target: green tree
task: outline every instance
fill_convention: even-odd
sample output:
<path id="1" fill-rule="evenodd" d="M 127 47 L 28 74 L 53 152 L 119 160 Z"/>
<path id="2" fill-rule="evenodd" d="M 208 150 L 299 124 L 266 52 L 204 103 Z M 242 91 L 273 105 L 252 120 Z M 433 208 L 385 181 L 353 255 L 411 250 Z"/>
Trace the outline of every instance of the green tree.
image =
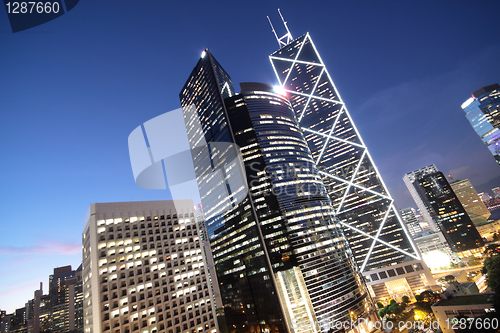
<path id="1" fill-rule="evenodd" d="M 437 294 L 429 290 L 426 290 L 420 294 L 415 296 L 417 301 L 415 304 L 415 309 L 418 310 L 422 311 L 428 314 L 432 313 L 432 311 L 431 306 L 436 302 L 439 300 L 439 294 Z"/>
<path id="2" fill-rule="evenodd" d="M 390 299 L 389 304 L 392 305 L 397 304 L 397 303 L 394 299 Z"/>
<path id="3" fill-rule="evenodd" d="M 403 302 L 407 304 L 410 303 L 410 300 L 408 296 L 403 296 L 402 299 Z"/>
<path id="4" fill-rule="evenodd" d="M 468 261 L 468 265 L 470 266 L 474 266 L 479 265 L 481 264 L 481 260 L 479 258 L 475 258 L 475 257 L 473 258 Z"/>
<path id="5" fill-rule="evenodd" d="M 454 282 L 455 281 L 455 277 L 452 275 L 446 275 L 444 278 L 445 282 L 448 284 L 450 284 Z"/>
<path id="6" fill-rule="evenodd" d="M 382 304 L 379 300 L 376 304 L 378 306 L 376 307 L 380 309 L 384 308 L 383 302 Z"/>
<path id="7" fill-rule="evenodd" d="M 487 285 L 491 290 L 495 290 L 500 283 L 500 255 L 492 255 L 485 259 L 484 266 L 482 270 L 483 274 L 487 274 L 486 281 Z"/>
<path id="8" fill-rule="evenodd" d="M 394 315 L 397 315 L 403 312 L 404 311 L 404 307 L 396 303 L 390 305 L 389 308 Z"/>

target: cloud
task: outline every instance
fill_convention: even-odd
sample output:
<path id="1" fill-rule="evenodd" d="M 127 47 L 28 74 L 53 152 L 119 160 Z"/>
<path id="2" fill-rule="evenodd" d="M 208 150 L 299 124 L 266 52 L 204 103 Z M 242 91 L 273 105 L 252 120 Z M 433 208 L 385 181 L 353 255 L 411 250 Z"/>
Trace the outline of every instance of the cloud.
<path id="1" fill-rule="evenodd" d="M 0 255 L 17 255 L 28 254 L 51 255 L 72 255 L 76 254 L 81 253 L 81 243 L 69 243 L 63 242 L 54 241 L 40 244 L 30 246 L 21 247 L 11 246 L 0 246 Z"/>

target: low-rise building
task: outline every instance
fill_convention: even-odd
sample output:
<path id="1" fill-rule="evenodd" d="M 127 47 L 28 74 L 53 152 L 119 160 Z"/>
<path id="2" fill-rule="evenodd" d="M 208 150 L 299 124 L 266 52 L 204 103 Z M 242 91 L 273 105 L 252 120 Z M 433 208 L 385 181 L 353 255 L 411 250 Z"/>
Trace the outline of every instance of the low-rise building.
<path id="1" fill-rule="evenodd" d="M 441 328 L 444 333 L 452 333 L 456 332 L 453 328 L 459 329 L 459 325 L 457 325 L 457 316 L 465 316 L 469 318 L 479 317 L 489 312 L 494 311 L 493 302 L 494 294 L 472 294 L 468 295 L 458 295 L 448 298 L 444 298 L 432 305 L 432 309 Z"/>

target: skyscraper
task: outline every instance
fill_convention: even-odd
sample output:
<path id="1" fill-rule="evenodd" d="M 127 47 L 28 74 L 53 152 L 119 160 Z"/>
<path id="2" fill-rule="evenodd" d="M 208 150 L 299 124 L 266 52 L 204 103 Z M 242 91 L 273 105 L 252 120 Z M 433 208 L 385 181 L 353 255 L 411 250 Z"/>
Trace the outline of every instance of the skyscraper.
<path id="1" fill-rule="evenodd" d="M 408 173 L 402 178 L 416 204 L 425 222 L 434 233 L 440 231 L 435 222 L 437 218 L 435 213 L 432 208 L 425 193 L 422 188 L 418 184 L 418 179 L 427 174 L 438 172 L 437 167 L 433 164 L 422 168 Z"/>
<path id="2" fill-rule="evenodd" d="M 500 85 L 497 83 L 492 85 L 486 86 L 473 92 L 471 97 L 461 105 L 461 107 L 470 123 L 483 142 L 486 145 L 497 162 L 500 163 Z"/>
<path id="3" fill-rule="evenodd" d="M 81 266 L 76 270 L 72 270 L 71 266 L 58 267 L 54 269 L 54 274 L 49 276 L 49 291 L 51 314 L 51 331 L 55 333 L 74 332 L 83 332 L 83 307 L 82 272 Z"/>
<path id="4" fill-rule="evenodd" d="M 183 332 L 212 333 L 216 332 L 213 304 L 207 280 L 192 200 L 174 201 L 99 203 L 91 205 L 84 220 L 84 231 L 82 237 L 83 250 L 84 332 L 105 333 L 156 332 Z"/>
<path id="5" fill-rule="evenodd" d="M 485 245 L 476 228 L 446 179 L 442 172 L 435 172 L 423 176 L 417 181 L 424 191 L 437 217 L 437 224 L 444 235 L 453 251 L 458 253 L 459 258 L 465 257 L 482 252 L 478 249 Z"/>
<path id="6" fill-rule="evenodd" d="M 344 322 L 369 315 L 370 298 L 357 271 L 352 255 L 332 210 L 330 200 L 287 98 L 272 91 L 270 86 L 258 83 L 241 83 L 242 94 L 235 94 L 229 76 L 206 49 L 182 90 L 180 96 L 204 211 L 208 234 L 214 259 L 227 325 L 239 331 L 267 330 L 286 333 L 296 322 L 309 323 Z M 221 201 L 225 191 L 232 193 L 235 186 L 225 186 L 225 179 L 239 177 L 248 184 L 248 194 L 236 200 Z M 211 176 L 221 164 L 225 171 L 225 178 L 210 183 Z M 232 143 L 223 150 L 217 149 L 222 137 Z M 231 164 L 240 151 L 242 164 Z M 317 330 L 329 330 L 324 327 L 309 327 L 310 331 Z M 232 205 L 225 211 L 223 205 Z"/>
<path id="7" fill-rule="evenodd" d="M 335 212 L 339 219 L 359 267 L 371 287 L 376 298 L 409 296 L 434 284 L 431 274 L 422 262 L 420 255 L 395 207 L 394 202 L 374 164 L 366 146 L 357 130 L 345 105 L 337 91 L 325 66 L 308 32 L 293 41 L 289 32 L 284 37 L 277 38 L 281 48 L 269 56 L 279 83 L 289 96 L 292 107 L 329 195 Z"/>
<path id="8" fill-rule="evenodd" d="M 468 179 L 453 182 L 450 185 L 463 207 L 471 219 L 475 224 L 479 223 L 484 222 L 489 218 L 491 214 Z"/>

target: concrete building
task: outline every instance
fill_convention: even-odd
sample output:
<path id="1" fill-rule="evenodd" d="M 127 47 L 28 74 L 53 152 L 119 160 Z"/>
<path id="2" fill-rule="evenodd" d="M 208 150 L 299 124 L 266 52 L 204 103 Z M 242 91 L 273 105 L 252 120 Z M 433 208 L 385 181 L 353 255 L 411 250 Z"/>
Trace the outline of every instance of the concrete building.
<path id="1" fill-rule="evenodd" d="M 500 220 L 495 220 L 497 221 L 487 221 L 476 225 L 476 228 L 483 239 L 490 240 L 494 240 L 493 238 L 495 234 L 500 233 Z"/>
<path id="2" fill-rule="evenodd" d="M 191 200 L 165 201 L 102 203 L 92 204 L 84 220 L 83 245 L 83 253 L 84 331 L 96 333 L 163 332 L 170 333 L 191 332 L 202 333 L 209 332 L 214 333 L 217 329 L 214 314 L 213 302 L 208 284 L 193 204 Z"/>
<path id="3" fill-rule="evenodd" d="M 489 218 L 491 214 L 468 179 L 453 182 L 450 185 L 465 210 L 475 225 L 485 221 Z"/>
<path id="4" fill-rule="evenodd" d="M 447 241 L 444 236 L 441 232 L 433 232 L 429 230 L 416 235 L 415 236 L 414 240 L 419 249 L 423 256 L 426 261 L 427 265 L 432 269 L 448 266 L 452 262 L 457 262 L 458 258 L 456 254 L 452 251 Z M 445 259 L 443 255 L 447 257 Z"/>
<path id="5" fill-rule="evenodd" d="M 494 311 L 493 302 L 494 294 L 468 294 L 466 295 L 458 295 L 447 298 L 443 298 L 432 306 L 432 310 L 438 320 L 443 333 L 454 333 L 453 325 L 456 321 L 457 316 L 466 316 L 469 318 L 479 317 L 488 312 Z M 460 326 L 454 325 L 457 329 Z"/>
<path id="6" fill-rule="evenodd" d="M 500 187 L 494 187 L 496 188 L 492 188 L 492 192 L 494 196 L 494 198 L 500 198 Z"/>

